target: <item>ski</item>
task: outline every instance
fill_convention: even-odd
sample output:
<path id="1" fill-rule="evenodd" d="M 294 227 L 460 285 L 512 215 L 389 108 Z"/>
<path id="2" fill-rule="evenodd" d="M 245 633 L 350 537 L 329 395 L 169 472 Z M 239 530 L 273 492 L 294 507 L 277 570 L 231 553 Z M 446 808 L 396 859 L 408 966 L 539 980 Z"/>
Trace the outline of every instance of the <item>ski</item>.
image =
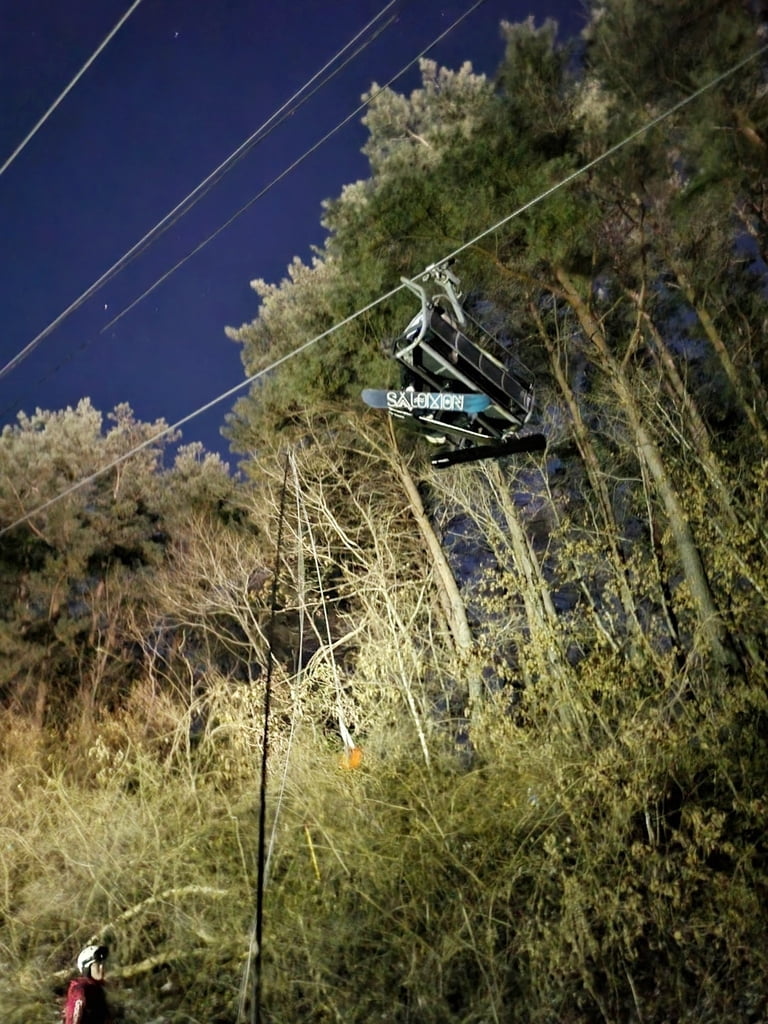
<path id="1" fill-rule="evenodd" d="M 483 393 L 437 392 L 425 392 L 410 390 L 390 390 L 369 388 L 362 391 L 363 401 L 371 407 L 385 409 L 395 412 L 415 413 L 436 411 L 459 412 L 470 414 L 481 412 L 491 404 L 490 399 Z"/>
<path id="2" fill-rule="evenodd" d="M 439 469 L 447 468 L 453 465 L 503 457 L 512 454 L 524 452 L 539 452 L 546 449 L 546 437 L 541 434 L 531 434 L 521 437 L 515 437 L 501 443 L 489 445 L 481 445 L 445 452 L 435 456 L 431 460 L 432 465 Z"/>

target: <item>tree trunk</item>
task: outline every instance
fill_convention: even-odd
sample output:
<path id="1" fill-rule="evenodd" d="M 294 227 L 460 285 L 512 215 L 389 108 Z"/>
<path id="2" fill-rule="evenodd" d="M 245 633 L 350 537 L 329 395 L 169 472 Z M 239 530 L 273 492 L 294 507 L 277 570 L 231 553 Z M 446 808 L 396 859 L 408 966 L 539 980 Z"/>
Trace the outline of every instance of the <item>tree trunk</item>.
<path id="1" fill-rule="evenodd" d="M 466 608 L 457 583 L 439 540 L 427 515 L 416 484 L 406 464 L 395 447 L 394 467 L 406 493 L 411 511 L 435 567 L 439 584 L 439 596 L 450 630 L 455 647 L 460 655 L 466 671 L 469 703 L 471 709 L 479 708 L 483 695 L 482 678 L 477 666 L 473 664 L 474 639 L 466 614 Z"/>
<path id="2" fill-rule="evenodd" d="M 744 503 L 734 499 L 732 485 L 725 477 L 722 466 L 710 443 L 710 433 L 694 399 L 688 390 L 679 372 L 677 364 L 664 339 L 650 315 L 642 309 L 640 296 L 633 292 L 627 292 L 631 299 L 636 304 L 647 327 L 652 342 L 651 350 L 668 384 L 673 400 L 678 402 L 683 421 L 687 423 L 689 437 L 702 471 L 712 486 L 725 522 L 714 521 L 713 526 L 724 543 L 728 544 L 733 558 L 737 560 L 740 570 L 755 588 L 765 597 L 764 592 L 752 569 L 729 540 L 727 530 L 744 531 L 752 536 L 763 551 L 768 555 L 768 548 L 762 532 L 750 514 L 741 514 Z"/>
<path id="3" fill-rule="evenodd" d="M 531 648 L 539 674 L 546 677 L 551 691 L 555 695 L 557 715 L 564 730 L 570 733 L 578 730 L 584 739 L 588 733 L 588 727 L 573 691 L 573 675 L 563 648 L 562 629 L 549 587 L 544 577 L 539 561 L 521 524 L 518 512 L 510 495 L 508 481 L 497 463 L 488 463 L 484 470 L 494 490 L 494 496 L 503 514 L 503 524 L 508 534 L 515 567 L 521 579 L 520 588 L 530 632 Z"/>
<path id="4" fill-rule="evenodd" d="M 749 399 L 740 374 L 732 359 L 725 343 L 709 311 L 698 300 L 692 283 L 683 269 L 673 263 L 669 264 L 687 300 L 697 316 L 709 340 L 738 399 L 741 410 L 760 440 L 764 450 L 768 450 L 768 432 Z"/>
<path id="5" fill-rule="evenodd" d="M 661 453 L 643 422 L 640 411 L 624 372 L 612 354 L 602 330 L 585 303 L 567 272 L 561 267 L 556 267 L 555 274 L 588 339 L 595 348 L 606 371 L 628 419 L 639 455 L 648 468 L 658 495 L 663 504 L 696 612 L 701 633 L 716 660 L 723 665 L 734 665 L 734 656 L 727 632 L 714 599 L 701 556 L 696 545 L 690 525 L 677 492 L 664 464 Z"/>
<path id="6" fill-rule="evenodd" d="M 531 304 L 530 309 L 537 324 L 540 336 L 549 354 L 551 369 L 569 411 L 574 438 L 584 464 L 591 487 L 596 497 L 603 523 L 603 536 L 607 543 L 623 609 L 633 637 L 631 655 L 636 657 L 638 640 L 646 641 L 638 619 L 634 599 L 628 579 L 625 561 L 618 541 L 619 533 L 609 493 L 590 432 L 583 420 L 577 400 L 561 364 L 559 354 L 545 328 L 537 309 Z"/>

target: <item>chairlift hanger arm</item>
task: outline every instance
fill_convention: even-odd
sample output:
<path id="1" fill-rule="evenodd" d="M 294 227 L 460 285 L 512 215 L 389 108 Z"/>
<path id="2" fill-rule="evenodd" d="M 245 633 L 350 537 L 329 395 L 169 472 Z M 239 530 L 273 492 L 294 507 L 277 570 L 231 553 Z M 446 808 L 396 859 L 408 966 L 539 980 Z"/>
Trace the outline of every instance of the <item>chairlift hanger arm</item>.
<path id="1" fill-rule="evenodd" d="M 411 352 L 425 337 L 431 321 L 430 313 L 436 306 L 440 299 L 446 299 L 457 324 L 462 327 L 467 323 L 461 301 L 462 294 L 459 288 L 460 281 L 448 268 L 449 262 L 438 264 L 432 264 L 414 279 L 400 277 L 401 283 L 418 296 L 421 304 L 420 325 L 417 335 L 406 346 L 394 353 L 397 360 Z M 421 282 L 435 282 L 442 290 L 430 298 L 426 289 Z"/>
<path id="2" fill-rule="evenodd" d="M 401 282 L 420 298 L 421 303 L 420 328 L 416 337 L 403 348 L 394 353 L 395 359 L 400 359 L 412 351 L 423 339 L 426 333 L 430 320 L 429 311 L 430 305 L 427 293 L 423 286 L 405 277 L 401 277 Z"/>

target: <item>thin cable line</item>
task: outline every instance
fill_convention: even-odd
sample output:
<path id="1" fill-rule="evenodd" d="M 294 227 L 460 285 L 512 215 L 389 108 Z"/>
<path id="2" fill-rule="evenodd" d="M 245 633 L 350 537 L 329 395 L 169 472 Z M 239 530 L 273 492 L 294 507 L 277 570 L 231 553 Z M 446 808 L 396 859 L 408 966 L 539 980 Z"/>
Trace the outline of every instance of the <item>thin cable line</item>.
<path id="1" fill-rule="evenodd" d="M 223 223 L 191 250 L 111 319 L 99 329 L 99 335 L 103 335 L 181 268 L 259 200 L 370 104 L 381 93 L 390 87 L 482 4 L 486 0 L 477 0 L 470 7 L 382 86 L 371 94 L 367 99 L 309 148 Z M 52 377 L 73 359 L 91 345 L 96 338 L 92 338 L 82 343 L 64 360 L 37 381 L 38 385 Z M 4 418 L 11 412 L 19 409 L 21 403 L 17 401 L 0 412 L 0 418 Z M 389 20 L 380 31 L 389 26 Z M 7 367 L 0 374 L 0 379 L 6 371 Z M 368 45 L 369 39 L 361 49 Z"/>
<path id="2" fill-rule="evenodd" d="M 259 379 L 394 296 L 408 286 L 402 283 L 319 334 L 282 356 L 271 364 L 242 381 L 109 463 L 28 512 L 0 530 L 1 536 L 76 491 L 92 482 L 141 451 L 250 385 Z M 524 204 L 456 249 L 443 259 L 452 259 L 468 248 L 501 228 L 518 216 L 588 171 L 658 124 L 725 80 L 750 62 L 768 51 L 767 44 L 702 86 L 693 93 L 631 133 L 600 155 Z"/>
<path id="3" fill-rule="evenodd" d="M 379 95 L 386 90 L 416 64 L 432 49 L 437 45 L 467 17 L 486 0 L 477 0 L 466 11 L 382 86 L 371 94 L 368 99 L 359 105 L 333 128 L 324 135 L 202 241 L 190 251 L 112 319 L 100 329 L 99 333 L 105 333 L 170 277 L 190 259 L 204 248 L 268 192 L 301 164 L 362 111 Z"/>
<path id="4" fill-rule="evenodd" d="M 245 211 L 248 207 L 265 194 L 305 158 L 311 152 L 324 142 L 334 132 L 331 132 L 323 139 L 311 150 L 306 153 L 280 175 L 267 185 L 258 195 L 254 197 L 232 217 L 228 220 L 185 256 L 170 269 L 154 282 L 151 286 L 124 308 L 114 317 L 99 329 L 98 335 L 103 335 L 129 312 L 149 295 L 166 280 L 171 276 L 192 257 L 203 248 Z M 272 131 L 298 110 L 313 96 L 322 88 L 326 85 L 373 42 L 384 31 L 394 22 L 395 18 L 394 15 L 383 24 L 371 37 L 367 39 L 345 60 L 337 67 L 299 102 L 285 112 L 280 120 L 271 125 L 268 131 L 264 131 L 264 135 L 255 141 L 261 142 L 265 140 Z M 157 232 L 155 236 L 142 247 L 140 251 L 135 252 L 131 258 L 132 259 L 144 252 L 147 248 L 169 228 L 174 224 L 192 208 L 198 200 L 214 186 L 223 176 L 221 173 L 215 181 L 213 179 L 216 172 L 213 172 L 205 182 L 198 186 L 198 189 L 202 189 L 204 185 L 208 184 L 202 193 L 190 204 L 183 210 L 181 210 L 186 200 L 179 204 L 175 209 L 181 211 L 174 216 L 161 230 L 159 230 L 164 221 L 159 223 L 153 231 L 149 232 L 142 241 L 149 239 L 153 232 Z M 39 386 L 59 373 L 63 367 L 69 364 L 79 354 L 85 351 L 96 339 L 96 337 L 91 337 L 81 343 L 63 359 L 37 379 L 35 386 Z M 0 421 L 4 419 L 21 408 L 21 399 L 17 399 L 9 405 L 0 410 Z M 233 163 L 227 168 L 227 172 L 245 153 L 245 149 L 241 154 L 240 150 L 247 144 L 244 143 L 232 156 Z M 374 23 L 376 19 L 374 19 L 344 48 L 347 49 Z M 0 371 L 0 378 L 15 367 L 11 365 L 16 360 L 12 360 L 9 364 Z M 271 120 L 277 116 L 287 105 L 286 103 L 280 110 L 273 114 Z M 114 264 L 115 273 L 111 276 L 115 276 L 119 273 L 118 264 Z M 24 357 L 25 350 L 14 358 Z M 270 123 L 268 120 L 259 131 L 265 128 Z M 330 60 L 323 70 L 331 65 L 334 62 Z M 383 8 L 377 18 L 381 16 L 387 8 Z M 170 219 L 175 211 L 172 211 L 166 217 Z M 301 88 L 306 89 L 313 79 Z M 344 52 L 342 49 L 335 59 Z M 294 98 L 300 94 L 301 90 L 294 95 Z M 256 132 L 249 141 L 249 142 L 255 138 Z M 62 317 L 63 319 L 66 314 L 66 310 Z M 142 245 L 140 241 L 136 246 Z M 398 2 L 398 0 L 392 0 L 392 2 Z M 322 72 L 318 72 L 315 78 Z M 43 340 L 39 335 L 39 340 Z M 35 340 L 29 344 L 34 344 Z M 96 284 L 92 287 L 96 288 Z M 54 325 L 50 325 L 52 329 Z"/>
<path id="5" fill-rule="evenodd" d="M 94 481 L 161 439 L 171 434 L 190 421 L 208 411 L 221 402 L 232 397 L 244 388 L 276 369 L 288 361 L 398 293 L 405 286 L 401 284 L 354 313 L 333 325 L 325 331 L 285 354 L 266 367 L 258 371 L 179 420 L 174 424 L 164 428 L 93 473 L 71 485 L 62 492 L 26 513 L 17 520 L 0 530 L 1 536 L 45 509 Z"/>
<path id="6" fill-rule="evenodd" d="M 125 266 L 142 253 L 183 216 L 255 145 L 263 140 L 284 120 L 292 114 L 333 77 L 341 68 L 337 69 L 297 104 L 297 99 L 373 26 L 398 0 L 391 0 L 372 20 L 288 100 L 276 111 L 191 192 L 156 224 L 78 297 L 0 369 L 0 380 L 12 371 L 47 337 L 74 312 L 98 292 L 101 287 L 120 273 Z M 342 68 L 395 20 L 391 18 L 382 28 L 344 63 Z"/>
<path id="7" fill-rule="evenodd" d="M 31 140 L 84 74 L 108 44 L 124 23 L 139 5 L 142 0 L 136 0 L 117 23 L 70 82 L 14 151 L 10 155 L 0 169 L 1 176 Z"/>
<path id="8" fill-rule="evenodd" d="M 669 117 L 673 115 L 706 92 L 718 85 L 764 53 L 768 52 L 768 44 L 766 44 L 705 84 L 689 96 L 684 98 L 631 133 L 622 140 L 610 147 L 600 155 L 579 168 L 498 222 L 491 228 L 480 233 L 472 239 L 464 243 L 452 253 L 443 259 L 450 260 L 488 235 L 500 229 L 510 221 L 572 182 Z"/>
<path id="9" fill-rule="evenodd" d="M 334 133 L 331 132 L 314 147 L 300 158 L 279 176 L 267 185 L 258 195 L 253 198 L 233 216 L 179 261 L 168 271 L 155 281 L 152 285 L 109 321 L 99 329 L 98 335 L 102 335 L 106 332 L 118 322 L 129 312 L 149 295 L 199 251 L 203 248 L 245 211 L 250 205 L 260 198 L 276 184 L 304 159 L 311 152 Z M 272 131 L 298 110 L 313 96 L 322 88 L 326 85 L 363 51 L 384 31 L 390 26 L 395 19 L 393 16 L 385 22 L 370 38 L 365 40 L 352 54 L 337 67 L 299 102 L 285 112 L 282 118 L 274 123 L 257 141 L 260 142 L 264 141 Z M 183 210 L 180 210 L 184 203 L 179 204 L 175 209 L 181 211 L 160 230 L 158 230 L 164 222 L 160 222 L 153 231 L 158 233 L 139 250 L 130 258 L 132 259 L 144 252 L 147 248 L 169 228 L 188 212 L 202 196 L 206 193 L 223 177 L 223 173 L 219 175 L 215 182 L 213 179 L 216 172 L 213 172 L 206 181 L 197 188 L 201 189 L 209 182 L 210 182 L 205 189 L 196 199 Z M 80 353 L 84 352 L 97 338 L 91 337 L 80 344 L 62 360 L 37 380 L 35 386 L 38 386 L 55 376 L 62 368 L 70 363 Z M 11 414 L 18 411 L 21 407 L 21 399 L 18 399 L 0 411 L 0 420 L 4 419 Z M 10 372 L 14 367 L 9 363 L 0 373 L 0 379 L 6 372 Z M 227 170 L 231 169 L 231 166 L 245 154 L 245 149 L 242 153 L 238 149 L 236 158 Z M 355 39 L 359 38 L 361 34 L 370 27 L 376 19 L 373 19 L 365 29 L 361 31 Z M 334 62 L 330 60 L 323 70 L 328 67 Z M 268 120 L 259 131 L 265 128 L 269 124 Z M 154 232 L 150 232 L 145 237 L 147 240 Z M 280 112 L 278 111 L 272 115 L 274 119 Z M 352 45 L 355 40 L 352 40 L 345 49 Z M 302 88 L 306 89 L 313 79 Z M 377 17 L 379 17 L 386 9 L 385 7 Z M 254 134 L 249 141 L 254 140 L 256 132 Z M 114 276 L 120 272 L 116 268 Z M 174 211 L 166 217 L 171 218 Z M 279 110 L 282 111 L 287 104 Z M 113 266 L 118 268 L 118 263 Z M 294 95 L 299 95 L 300 91 Z M 137 242 L 137 246 L 142 244 Z M 62 313 L 62 318 L 66 315 Z M 23 352 L 18 355 L 22 356 Z"/>

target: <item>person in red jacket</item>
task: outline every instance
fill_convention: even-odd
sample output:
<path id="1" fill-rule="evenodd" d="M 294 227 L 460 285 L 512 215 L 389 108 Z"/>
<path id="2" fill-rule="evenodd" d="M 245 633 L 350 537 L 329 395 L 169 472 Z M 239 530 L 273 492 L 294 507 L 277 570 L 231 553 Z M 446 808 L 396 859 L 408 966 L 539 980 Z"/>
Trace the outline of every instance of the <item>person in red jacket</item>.
<path id="1" fill-rule="evenodd" d="M 72 980 L 69 986 L 62 1020 L 64 1024 L 111 1024 L 112 1020 L 106 997 L 104 985 L 104 966 L 109 952 L 106 946 L 91 945 L 84 948 L 78 956 L 77 966 L 82 976 Z"/>

